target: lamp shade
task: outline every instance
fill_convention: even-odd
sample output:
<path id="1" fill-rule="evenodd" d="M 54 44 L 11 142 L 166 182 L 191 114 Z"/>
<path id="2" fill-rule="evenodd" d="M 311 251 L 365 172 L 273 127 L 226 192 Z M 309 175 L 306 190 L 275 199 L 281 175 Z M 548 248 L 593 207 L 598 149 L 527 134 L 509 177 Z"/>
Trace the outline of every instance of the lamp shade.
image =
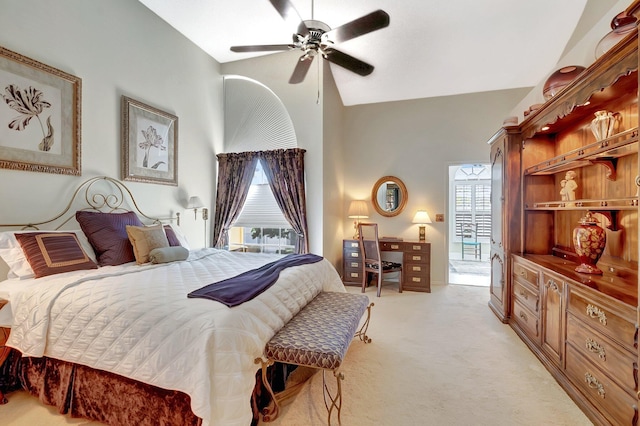
<path id="1" fill-rule="evenodd" d="M 352 200 L 349 207 L 348 212 L 348 217 L 357 219 L 368 218 L 369 216 L 368 208 L 366 202 L 363 200 Z"/>
<path id="2" fill-rule="evenodd" d="M 432 223 L 432 222 L 428 214 L 425 210 L 418 210 L 413 218 L 412 223 L 419 224 L 428 224 Z"/>
<path id="3" fill-rule="evenodd" d="M 188 203 L 186 208 L 189 209 L 195 209 L 204 207 L 204 204 L 201 199 L 197 196 L 193 196 L 189 198 Z"/>

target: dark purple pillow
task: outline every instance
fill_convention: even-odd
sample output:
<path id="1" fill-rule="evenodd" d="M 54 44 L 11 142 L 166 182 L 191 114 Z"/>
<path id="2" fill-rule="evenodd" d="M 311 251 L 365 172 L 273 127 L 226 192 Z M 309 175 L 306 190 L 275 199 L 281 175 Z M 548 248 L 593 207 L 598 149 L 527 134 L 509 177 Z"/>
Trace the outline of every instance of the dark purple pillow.
<path id="1" fill-rule="evenodd" d="M 118 213 L 107 213 L 88 211 L 76 211 L 76 219 L 95 251 L 99 266 L 114 265 L 118 265 L 135 261 L 135 256 L 126 229 L 126 225 L 139 226 L 144 226 L 134 212 Z"/>
<path id="2" fill-rule="evenodd" d="M 164 227 L 165 233 L 169 243 L 169 246 L 173 247 L 174 246 L 181 246 L 181 245 L 173 229 L 170 225 L 164 225 Z"/>
<path id="3" fill-rule="evenodd" d="M 88 257 L 81 247 L 76 234 L 72 232 L 66 233 L 30 232 L 32 233 L 16 233 L 15 236 L 22 248 L 26 258 L 33 270 L 36 278 L 61 273 L 79 270 L 96 269 L 97 265 Z"/>

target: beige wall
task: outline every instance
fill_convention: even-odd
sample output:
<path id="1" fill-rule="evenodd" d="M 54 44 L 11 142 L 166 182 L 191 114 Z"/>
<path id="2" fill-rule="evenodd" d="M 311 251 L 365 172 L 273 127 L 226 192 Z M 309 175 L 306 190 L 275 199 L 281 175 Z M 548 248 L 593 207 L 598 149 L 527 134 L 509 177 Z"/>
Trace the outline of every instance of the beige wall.
<path id="1" fill-rule="evenodd" d="M 79 0 L 0 0 L 0 44 L 4 47 L 82 78 L 82 176 L 78 177 L 0 169 L 0 223 L 12 223 L 43 219 L 61 210 L 66 204 L 63 194 L 70 194 L 79 183 L 92 176 L 103 175 L 120 178 L 121 156 L 120 119 L 120 96 L 125 95 L 179 116 L 178 187 L 141 183 L 128 184 L 147 214 L 167 216 L 171 212 L 183 212 L 188 196 L 197 195 L 209 206 L 213 204 L 215 188 L 215 146 L 222 145 L 222 80 L 219 70 L 219 64 L 137 1 L 126 0 L 93 1 Z M 205 244 L 202 218 L 195 222 L 193 213 L 184 214 L 183 226 L 192 245 L 197 247 Z"/>

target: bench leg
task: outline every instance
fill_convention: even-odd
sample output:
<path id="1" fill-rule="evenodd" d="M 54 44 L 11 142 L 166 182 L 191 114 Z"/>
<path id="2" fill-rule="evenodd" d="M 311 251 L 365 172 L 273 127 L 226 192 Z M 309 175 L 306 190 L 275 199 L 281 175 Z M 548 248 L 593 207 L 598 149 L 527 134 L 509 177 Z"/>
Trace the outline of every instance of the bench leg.
<path id="1" fill-rule="evenodd" d="M 269 422 L 274 420 L 278 417 L 279 411 L 279 404 L 277 399 L 270 385 L 267 375 L 267 371 L 268 367 L 274 364 L 274 361 L 269 359 L 265 361 L 261 358 L 256 358 L 254 362 L 257 364 L 261 364 L 262 374 L 262 380 L 263 384 L 271 396 L 272 402 L 273 403 L 266 407 L 262 410 L 263 422 Z"/>
<path id="2" fill-rule="evenodd" d="M 365 343 L 370 343 L 372 340 L 366 334 L 369 325 L 371 313 L 371 309 L 374 305 L 374 303 L 373 302 L 368 305 L 367 310 L 367 316 L 364 323 L 354 336 L 358 338 Z"/>
<path id="3" fill-rule="evenodd" d="M 334 397 L 327 385 L 325 375 L 327 370 L 323 370 L 323 394 L 324 398 L 325 406 L 328 412 L 327 423 L 328 426 L 331 426 L 331 419 L 334 407 L 336 409 L 337 413 L 338 424 L 341 425 L 341 417 L 342 395 L 342 389 L 341 384 L 344 379 L 344 375 L 337 370 L 333 370 L 333 374 L 336 379 L 337 385 L 337 390 Z M 326 400 L 329 399 L 330 403 Z"/>

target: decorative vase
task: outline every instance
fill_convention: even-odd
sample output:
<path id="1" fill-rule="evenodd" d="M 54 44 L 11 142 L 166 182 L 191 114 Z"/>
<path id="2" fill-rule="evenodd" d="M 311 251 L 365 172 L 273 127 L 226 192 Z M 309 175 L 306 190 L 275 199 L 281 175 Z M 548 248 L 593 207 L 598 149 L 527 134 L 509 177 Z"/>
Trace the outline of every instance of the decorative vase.
<path id="1" fill-rule="evenodd" d="M 573 231 L 573 241 L 575 250 L 579 258 L 580 264 L 575 269 L 576 272 L 590 274 L 602 274 L 602 272 L 596 265 L 602 254 L 606 243 L 606 235 L 605 230 L 598 225 L 598 221 L 592 215 L 590 211 L 585 216 L 579 220 L 579 224 Z"/>
<path id="2" fill-rule="evenodd" d="M 637 19 L 633 16 L 628 16 L 623 12 L 615 16 L 611 22 L 612 31 L 607 34 L 600 40 L 595 49 L 595 58 L 597 59 L 618 43 L 620 41 L 637 28 Z"/>
<path id="3" fill-rule="evenodd" d="M 595 118 L 591 121 L 590 128 L 597 140 L 603 140 L 613 135 L 617 130 L 619 122 L 620 116 L 618 113 L 614 113 L 603 110 L 594 112 Z"/>

